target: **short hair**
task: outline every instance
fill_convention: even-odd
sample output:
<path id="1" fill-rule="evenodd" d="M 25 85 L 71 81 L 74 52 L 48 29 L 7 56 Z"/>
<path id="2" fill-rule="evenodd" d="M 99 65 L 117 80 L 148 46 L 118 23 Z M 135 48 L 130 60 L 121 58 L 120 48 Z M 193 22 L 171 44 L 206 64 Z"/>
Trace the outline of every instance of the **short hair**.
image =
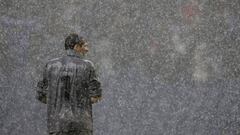
<path id="1" fill-rule="evenodd" d="M 84 44 L 85 40 L 84 41 L 83 37 L 79 37 L 78 34 L 74 33 L 73 33 L 69 35 L 68 35 L 65 40 L 65 50 L 72 49 L 73 49 L 76 44 L 78 44 L 82 46 Z"/>

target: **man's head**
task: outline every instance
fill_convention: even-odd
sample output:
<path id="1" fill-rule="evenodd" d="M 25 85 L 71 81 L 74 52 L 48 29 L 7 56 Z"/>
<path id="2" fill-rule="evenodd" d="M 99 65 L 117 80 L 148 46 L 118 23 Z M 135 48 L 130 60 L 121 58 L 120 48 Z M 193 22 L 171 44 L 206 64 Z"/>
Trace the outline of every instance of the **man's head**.
<path id="1" fill-rule="evenodd" d="M 76 51 L 76 52 L 84 54 L 88 52 L 89 48 L 88 50 L 88 45 L 86 41 L 83 37 L 79 37 L 78 34 L 73 33 L 66 37 L 65 42 L 65 48 L 66 50 L 71 49 Z"/>

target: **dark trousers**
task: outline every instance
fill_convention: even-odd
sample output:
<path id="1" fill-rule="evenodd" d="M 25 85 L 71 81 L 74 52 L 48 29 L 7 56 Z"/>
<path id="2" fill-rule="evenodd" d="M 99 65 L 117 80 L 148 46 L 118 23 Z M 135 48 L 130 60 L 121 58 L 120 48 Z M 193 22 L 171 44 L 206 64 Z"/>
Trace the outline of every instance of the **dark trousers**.
<path id="1" fill-rule="evenodd" d="M 93 132 L 91 131 L 70 131 L 68 132 L 61 132 L 51 133 L 48 135 L 93 135 Z"/>

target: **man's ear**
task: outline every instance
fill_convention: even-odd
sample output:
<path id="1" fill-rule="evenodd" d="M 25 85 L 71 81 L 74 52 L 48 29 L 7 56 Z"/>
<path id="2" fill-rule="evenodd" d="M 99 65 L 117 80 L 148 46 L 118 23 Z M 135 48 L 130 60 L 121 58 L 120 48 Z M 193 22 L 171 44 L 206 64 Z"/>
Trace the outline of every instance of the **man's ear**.
<path id="1" fill-rule="evenodd" d="M 75 45 L 73 49 L 76 50 L 78 49 L 77 45 Z"/>
<path id="2" fill-rule="evenodd" d="M 81 48 L 79 45 L 75 45 L 73 49 L 78 52 L 82 49 Z"/>

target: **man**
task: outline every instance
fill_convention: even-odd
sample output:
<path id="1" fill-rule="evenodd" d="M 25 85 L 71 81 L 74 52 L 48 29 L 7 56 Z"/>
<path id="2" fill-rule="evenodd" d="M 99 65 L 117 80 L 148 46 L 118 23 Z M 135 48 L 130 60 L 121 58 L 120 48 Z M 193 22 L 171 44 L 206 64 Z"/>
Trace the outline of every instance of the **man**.
<path id="1" fill-rule="evenodd" d="M 36 98 L 43 103 L 47 104 L 48 124 L 48 129 L 49 135 L 93 135 L 92 114 L 92 104 L 95 103 L 101 99 L 101 85 L 96 76 L 94 66 L 92 62 L 84 59 L 84 55 L 88 52 L 87 42 L 81 37 L 76 34 L 70 34 L 65 40 L 65 48 L 67 51 L 67 55 L 59 58 L 53 59 L 47 62 L 46 66 L 44 68 L 43 76 L 43 80 L 39 81 L 37 86 L 38 86 L 37 94 Z"/>

